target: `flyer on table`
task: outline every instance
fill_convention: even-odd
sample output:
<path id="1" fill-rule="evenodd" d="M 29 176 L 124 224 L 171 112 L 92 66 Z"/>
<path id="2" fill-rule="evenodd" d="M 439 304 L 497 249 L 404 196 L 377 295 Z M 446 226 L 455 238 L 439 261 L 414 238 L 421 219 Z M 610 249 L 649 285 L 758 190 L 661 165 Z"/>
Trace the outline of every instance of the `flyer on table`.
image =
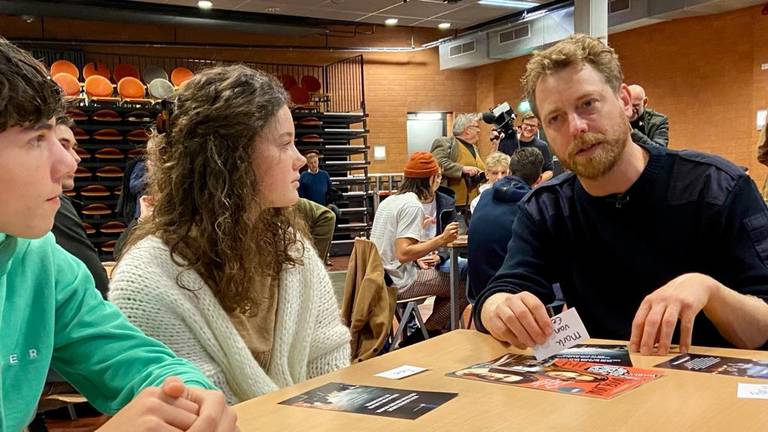
<path id="1" fill-rule="evenodd" d="M 329 383 L 281 402 L 280 404 L 293 406 L 380 416 L 408 419 L 415 419 L 427 413 L 454 398 L 458 393 L 430 392 L 338 383 Z"/>
<path id="2" fill-rule="evenodd" d="M 656 371 L 610 364 L 589 363 L 563 359 L 540 361 L 531 356 L 516 354 L 506 354 L 491 361 L 473 365 L 467 368 L 451 372 L 447 376 L 534 389 L 606 399 L 612 398 L 662 376 Z"/>

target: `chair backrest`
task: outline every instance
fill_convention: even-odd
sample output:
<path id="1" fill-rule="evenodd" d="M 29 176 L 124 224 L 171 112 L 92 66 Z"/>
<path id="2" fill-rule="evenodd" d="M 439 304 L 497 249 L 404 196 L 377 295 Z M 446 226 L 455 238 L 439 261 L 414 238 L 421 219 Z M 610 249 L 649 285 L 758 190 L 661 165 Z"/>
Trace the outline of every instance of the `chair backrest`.
<path id="1" fill-rule="evenodd" d="M 381 259 L 375 244 L 369 240 L 362 238 L 356 238 L 354 244 L 348 267 L 342 304 L 342 318 L 349 327 L 352 335 L 351 347 L 353 361 L 357 362 L 371 358 L 379 354 L 387 340 L 391 328 L 394 315 L 397 294 L 395 288 L 386 286 L 384 282 L 384 271 Z"/>

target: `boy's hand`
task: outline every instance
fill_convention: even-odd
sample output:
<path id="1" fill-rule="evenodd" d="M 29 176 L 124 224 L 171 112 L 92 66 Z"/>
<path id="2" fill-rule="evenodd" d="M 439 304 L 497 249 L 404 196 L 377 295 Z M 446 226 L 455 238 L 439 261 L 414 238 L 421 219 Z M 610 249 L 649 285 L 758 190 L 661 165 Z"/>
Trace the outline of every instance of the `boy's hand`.
<path id="1" fill-rule="evenodd" d="M 101 427 L 97 432 L 188 431 L 211 431 L 220 432 L 237 431 L 237 418 L 232 408 L 227 406 L 223 395 L 219 392 L 188 387 L 175 377 L 166 378 L 162 386 L 144 389 L 127 405 L 110 420 Z"/>

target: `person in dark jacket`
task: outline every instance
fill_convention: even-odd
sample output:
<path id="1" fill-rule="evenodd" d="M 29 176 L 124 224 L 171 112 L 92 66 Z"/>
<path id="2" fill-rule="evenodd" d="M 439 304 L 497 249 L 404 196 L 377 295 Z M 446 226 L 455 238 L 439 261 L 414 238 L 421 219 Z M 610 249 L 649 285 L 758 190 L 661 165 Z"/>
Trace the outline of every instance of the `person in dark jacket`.
<path id="1" fill-rule="evenodd" d="M 543 155 L 536 147 L 524 147 L 512 153 L 509 165 L 509 175 L 497 181 L 489 192 L 481 194 L 469 228 L 468 244 L 469 256 L 469 278 L 470 282 L 467 294 L 470 303 L 474 304 L 480 292 L 484 290 L 490 280 L 501 266 L 506 255 L 508 242 L 512 234 L 512 227 L 519 211 L 518 204 L 534 185 L 540 183 L 544 160 Z"/>
<path id="2" fill-rule="evenodd" d="M 531 57 L 523 80 L 526 98 L 544 126 L 551 147 L 562 164 L 571 171 L 537 187 L 523 199 L 512 233 L 504 263 L 477 300 L 473 311 L 477 328 L 519 348 L 543 344 L 554 332 L 544 305 L 554 300 L 553 282 L 559 282 L 567 304 L 576 309 L 591 337 L 629 341 L 630 350 L 645 355 L 667 355 L 674 340 L 679 342 L 680 350 L 687 352 L 692 345 L 721 346 L 755 349 L 768 343 L 768 208 L 750 178 L 735 165 L 719 157 L 692 151 L 673 151 L 658 145 L 633 142 L 628 120 L 633 108 L 616 53 L 599 39 L 576 34 Z"/>
<path id="3" fill-rule="evenodd" d="M 102 295 L 106 299 L 109 281 L 104 267 L 99 259 L 97 251 L 88 238 L 75 208 L 75 204 L 68 196 L 61 194 L 60 199 L 61 205 L 55 216 L 52 231 L 58 244 L 68 252 L 76 257 L 85 264 L 93 277 L 97 288 Z M 71 128 L 75 123 L 67 116 L 61 116 L 56 119 L 55 135 L 61 144 L 79 165 L 80 159 L 75 150 L 77 143 Z M 62 182 L 62 189 L 66 191 L 74 189 L 74 171 L 65 176 Z"/>
<path id="4" fill-rule="evenodd" d="M 628 87 L 631 99 L 632 109 L 632 113 L 630 117 L 630 123 L 632 127 L 632 138 L 634 142 L 648 145 L 653 144 L 667 147 L 669 139 L 669 125 L 668 118 L 664 115 L 647 108 L 648 99 L 644 89 L 639 85 L 635 84 Z"/>

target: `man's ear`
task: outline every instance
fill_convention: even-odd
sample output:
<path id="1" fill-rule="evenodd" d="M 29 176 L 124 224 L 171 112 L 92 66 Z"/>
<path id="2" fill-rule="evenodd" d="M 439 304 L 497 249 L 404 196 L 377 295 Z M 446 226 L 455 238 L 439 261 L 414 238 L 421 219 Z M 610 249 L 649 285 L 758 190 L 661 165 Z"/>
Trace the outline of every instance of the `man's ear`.
<path id="1" fill-rule="evenodd" d="M 646 107 L 648 105 L 648 101 L 649 101 L 648 97 L 645 97 L 643 100 L 643 107 Z"/>
<path id="2" fill-rule="evenodd" d="M 630 93 L 628 87 L 624 82 L 620 86 L 617 96 L 624 112 L 626 114 L 627 118 L 631 118 L 633 114 L 633 110 Z"/>
<path id="3" fill-rule="evenodd" d="M 540 174 L 536 181 L 535 181 L 531 187 L 534 188 L 540 184 L 542 182 L 543 178 L 543 174 Z"/>

